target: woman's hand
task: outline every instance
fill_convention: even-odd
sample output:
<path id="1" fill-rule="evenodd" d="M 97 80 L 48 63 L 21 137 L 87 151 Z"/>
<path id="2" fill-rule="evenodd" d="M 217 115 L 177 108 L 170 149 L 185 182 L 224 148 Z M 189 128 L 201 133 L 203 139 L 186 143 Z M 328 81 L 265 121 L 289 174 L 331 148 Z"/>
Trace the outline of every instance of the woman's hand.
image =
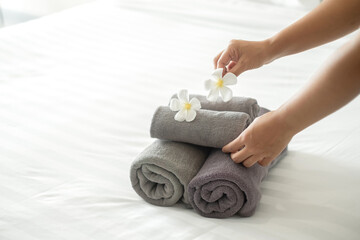
<path id="1" fill-rule="evenodd" d="M 269 164 L 283 151 L 290 141 L 294 134 L 290 127 L 287 126 L 284 120 L 277 111 L 269 112 L 255 119 L 253 123 L 234 140 L 222 148 L 223 152 L 231 153 L 232 160 L 237 163 L 241 163 L 246 167 L 250 167 L 258 162 L 261 166 L 266 166 Z"/>
<path id="2" fill-rule="evenodd" d="M 249 167 L 258 162 L 263 166 L 267 165 L 281 153 L 294 135 L 345 105 L 360 94 L 360 32 L 357 36 L 335 52 L 331 59 L 303 90 L 275 111 L 269 112 L 255 119 L 253 123 L 234 140 L 223 147 L 223 151 L 231 153 L 231 157 L 235 163 L 243 162 L 244 166 Z"/>
<path id="3" fill-rule="evenodd" d="M 237 76 L 247 70 L 258 68 L 279 58 L 304 51 L 337 39 L 349 33 L 358 29 L 360 24 L 360 19 L 359 14 L 360 4 L 360 0 L 345 0 L 341 1 L 333 0 L 325 0 L 314 9 L 300 19 L 284 29 L 270 38 L 263 41 L 257 41 L 231 40 L 227 48 L 220 52 L 214 59 L 214 68 L 224 68 L 224 75 L 228 71 L 233 73 Z"/>
<path id="4" fill-rule="evenodd" d="M 258 68 L 262 66 L 267 63 L 271 63 L 272 59 L 269 49 L 270 44 L 269 40 L 261 41 L 253 41 L 235 40 L 231 40 L 227 48 L 220 52 L 214 59 L 214 65 L 215 69 L 220 68 L 224 69 L 224 73 L 231 72 L 237 76 L 243 72 L 247 70 Z"/>

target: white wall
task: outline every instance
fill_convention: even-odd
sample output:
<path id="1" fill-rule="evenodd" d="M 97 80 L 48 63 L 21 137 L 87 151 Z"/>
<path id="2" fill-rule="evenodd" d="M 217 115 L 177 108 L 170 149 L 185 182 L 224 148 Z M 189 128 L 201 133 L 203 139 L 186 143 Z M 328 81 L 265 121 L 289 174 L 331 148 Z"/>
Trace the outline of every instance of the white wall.
<path id="1" fill-rule="evenodd" d="M 0 0 L 0 6 L 2 11 L 4 22 L 6 26 L 25 21 L 56 12 L 64 9 L 72 7 L 76 5 L 92 1 L 94 0 Z"/>
<path id="2" fill-rule="evenodd" d="M 67 8 L 83 3 L 93 1 L 91 0 L 0 0 L 0 4 L 4 10 L 14 10 L 20 12 L 24 12 L 32 15 L 41 16 L 54 12 Z"/>

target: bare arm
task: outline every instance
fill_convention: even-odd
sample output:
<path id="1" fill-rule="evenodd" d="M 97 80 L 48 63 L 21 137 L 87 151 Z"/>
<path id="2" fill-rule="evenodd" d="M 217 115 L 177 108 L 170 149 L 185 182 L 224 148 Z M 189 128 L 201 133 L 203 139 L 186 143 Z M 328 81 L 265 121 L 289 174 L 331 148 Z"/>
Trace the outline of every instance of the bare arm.
<path id="1" fill-rule="evenodd" d="M 280 57 L 301 52 L 326 43 L 332 41 L 350 33 L 359 28 L 360 22 L 360 0 L 325 0 L 309 13 L 268 40 L 270 45 L 270 54 L 273 60 Z"/>
<path id="2" fill-rule="evenodd" d="M 308 86 L 296 96 L 283 105 L 277 110 L 266 114 L 258 118 L 237 138 L 223 148 L 223 152 L 230 152 L 233 160 L 238 163 L 242 162 L 247 168 L 258 162 L 262 165 L 268 165 L 286 146 L 295 134 L 345 105 L 360 93 L 360 33 L 352 40 L 339 49 L 321 71 L 316 75 Z"/>
<path id="3" fill-rule="evenodd" d="M 325 0 L 317 7 L 309 13 L 297 21 L 270 38 L 262 41 L 231 40 L 227 48 L 220 52 L 214 59 L 214 68 L 222 68 L 233 73 L 237 76 L 247 70 L 257 68 L 278 58 L 288 55 L 294 54 L 323 44 L 332 41 L 345 35 L 357 29 L 360 24 L 360 0 Z"/>
<path id="4" fill-rule="evenodd" d="M 343 106 L 358 95 L 360 90 L 360 33 L 358 33 L 356 37 L 339 49 L 337 51 L 325 67 L 316 75 L 311 83 L 301 92 L 289 101 L 280 107 L 278 111 L 295 134 L 312 124 L 328 115 Z"/>

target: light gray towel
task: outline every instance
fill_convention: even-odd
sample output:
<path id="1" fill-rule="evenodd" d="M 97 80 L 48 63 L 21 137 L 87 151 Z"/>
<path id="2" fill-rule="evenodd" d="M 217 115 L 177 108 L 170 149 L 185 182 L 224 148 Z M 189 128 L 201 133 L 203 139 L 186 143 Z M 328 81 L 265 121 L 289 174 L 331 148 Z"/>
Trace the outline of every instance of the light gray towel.
<path id="1" fill-rule="evenodd" d="M 230 157 L 230 154 L 224 153 L 219 149 L 213 149 L 209 156 L 200 170 L 197 175 L 193 178 L 189 184 L 188 191 L 189 200 L 193 208 L 202 216 L 216 218 L 225 218 L 230 217 L 236 214 L 245 217 L 253 215 L 261 197 L 260 186 L 261 182 L 267 174 L 270 166 L 264 167 L 258 164 L 256 164 L 249 168 L 244 167 L 243 164 L 234 163 Z M 273 161 L 271 166 L 273 166 L 286 154 L 287 150 L 286 148 L 277 159 Z"/>
<path id="2" fill-rule="evenodd" d="M 190 94 L 189 96 L 190 100 L 191 98 L 195 97 L 200 101 L 202 109 L 217 111 L 227 111 L 242 112 L 246 113 L 250 116 L 250 120 L 253 121 L 259 114 L 260 107 L 255 99 L 246 97 L 233 97 L 230 101 L 226 102 L 224 102 L 220 99 L 219 98 L 216 102 L 212 102 L 206 99 L 206 96 L 194 94 Z M 177 94 L 173 94 L 172 98 L 177 98 Z"/>
<path id="3" fill-rule="evenodd" d="M 170 206 L 180 201 L 184 203 L 190 207 L 186 190 L 190 181 L 196 174 L 203 164 L 210 150 L 207 148 L 184 143 L 174 142 L 168 141 L 156 140 L 139 154 L 131 166 L 130 175 L 132 186 L 137 193 L 146 201 L 152 204 L 162 206 Z"/>
<path id="4" fill-rule="evenodd" d="M 151 137 L 161 139 L 181 142 L 185 142 L 208 147 L 221 148 L 234 139 L 247 127 L 250 122 L 250 117 L 248 114 L 240 112 L 222 111 L 213 111 L 200 109 L 197 113 L 196 118 L 191 122 L 179 122 L 174 119 L 176 112 L 170 110 L 169 107 L 161 106 L 156 111 L 154 114 L 151 125 L 150 132 Z"/>

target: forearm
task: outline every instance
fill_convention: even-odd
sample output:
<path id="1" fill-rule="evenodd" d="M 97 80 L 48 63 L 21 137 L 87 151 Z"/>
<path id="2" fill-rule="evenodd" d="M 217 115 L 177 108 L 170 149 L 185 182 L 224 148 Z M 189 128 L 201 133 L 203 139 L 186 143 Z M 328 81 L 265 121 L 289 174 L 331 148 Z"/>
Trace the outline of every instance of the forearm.
<path id="1" fill-rule="evenodd" d="M 360 32 L 354 39 L 346 44 L 335 53 L 332 59 L 314 78 L 311 82 L 304 90 L 282 106 L 276 112 L 280 120 L 283 121 L 290 131 L 295 134 L 328 115 L 345 105 L 360 93 Z"/>
<path id="2" fill-rule="evenodd" d="M 304 51 L 311 48 L 327 43 L 343 36 L 359 28 L 360 22 L 360 0 L 325 0 L 320 5 L 305 16 L 267 40 L 269 47 L 269 56 L 268 63 L 278 58 Z"/>

